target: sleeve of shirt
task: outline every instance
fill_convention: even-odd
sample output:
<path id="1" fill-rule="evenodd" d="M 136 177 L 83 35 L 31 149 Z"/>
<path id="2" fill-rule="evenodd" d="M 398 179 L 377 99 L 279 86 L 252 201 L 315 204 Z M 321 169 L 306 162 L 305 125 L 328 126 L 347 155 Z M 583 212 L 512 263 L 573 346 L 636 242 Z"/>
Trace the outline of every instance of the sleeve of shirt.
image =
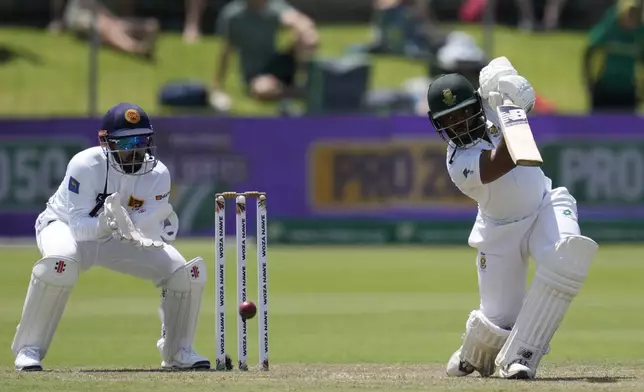
<path id="1" fill-rule="evenodd" d="M 132 212 L 131 217 L 134 224 L 145 233 L 154 232 L 161 229 L 161 222 L 167 216 L 158 216 L 157 213 L 162 209 L 166 209 L 169 204 L 169 199 L 171 187 L 171 178 L 168 170 L 165 167 L 162 171 L 156 172 L 157 178 L 153 186 L 151 187 L 147 196 L 143 201 L 143 207 Z"/>
<path id="2" fill-rule="evenodd" d="M 231 39 L 231 29 L 232 21 L 237 14 L 241 11 L 240 5 L 237 1 L 233 1 L 222 8 L 217 18 L 216 22 L 215 31 L 223 38 L 229 40 Z"/>
<path id="3" fill-rule="evenodd" d="M 221 36 L 222 38 L 229 39 L 230 23 L 230 4 L 225 6 L 221 9 L 220 13 L 217 18 L 215 26 L 215 30 L 217 34 Z"/>
<path id="4" fill-rule="evenodd" d="M 281 17 L 281 15 L 285 12 L 293 10 L 296 10 L 291 4 L 286 1 L 282 0 L 278 0 L 270 2 L 270 9 L 276 16 Z"/>
<path id="5" fill-rule="evenodd" d="M 609 33 L 611 29 L 613 29 L 617 22 L 617 11 L 615 5 L 611 9 L 607 10 L 604 16 L 597 25 L 592 28 L 589 34 L 589 42 L 588 47 L 593 48 L 603 45 L 605 43 Z"/>
<path id="6" fill-rule="evenodd" d="M 88 164 L 78 159 L 72 159 L 68 165 L 67 171 L 63 181 L 67 186 L 64 202 L 69 216 L 69 226 L 73 235 L 75 240 L 80 242 L 97 240 L 109 234 L 100 227 L 98 218 L 89 216 L 96 204 L 96 174 Z"/>
<path id="7" fill-rule="evenodd" d="M 451 179 L 458 188 L 462 190 L 475 188 L 483 185 L 480 178 L 480 157 L 481 151 L 473 149 L 459 152 L 455 155 L 451 164 L 448 163 L 448 171 Z"/>

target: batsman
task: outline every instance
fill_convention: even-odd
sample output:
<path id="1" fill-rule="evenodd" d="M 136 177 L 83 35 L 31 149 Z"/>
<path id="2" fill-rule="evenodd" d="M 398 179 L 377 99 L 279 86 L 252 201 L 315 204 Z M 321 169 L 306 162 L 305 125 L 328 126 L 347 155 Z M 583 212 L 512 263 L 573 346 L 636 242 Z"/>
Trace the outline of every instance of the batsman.
<path id="1" fill-rule="evenodd" d="M 36 221 L 35 227 L 37 244 L 42 256 L 33 267 L 20 322 L 12 344 L 16 370 L 21 371 L 38 371 L 43 369 L 42 362 L 47 353 L 71 292 L 81 273 L 96 266 L 148 280 L 161 289 L 159 312 L 161 323 L 161 336 L 157 343 L 164 369 L 210 369 L 210 360 L 197 354 L 192 348 L 206 276 L 205 263 L 198 257 L 188 262 L 171 243 L 176 239 L 179 221 L 168 200 L 171 186 L 171 178 L 167 168 L 155 155 L 154 130 L 147 114 L 137 105 L 123 103 L 114 106 L 104 115 L 98 137 L 100 145 L 79 152 L 69 161 L 64 179 Z"/>
<path id="2" fill-rule="evenodd" d="M 479 308 L 470 312 L 460 348 L 448 360 L 447 374 L 451 376 L 465 376 L 477 371 L 483 378 L 493 375 L 497 369 L 502 379 L 531 379 L 535 377 L 542 358 L 549 350 L 549 344 L 573 300 L 579 292 L 598 249 L 596 242 L 580 233 L 575 199 L 565 187 L 552 188 L 552 183 L 539 166 L 517 166 L 512 159 L 502 133 L 496 109 L 507 98 L 528 113 L 535 103 L 535 92 L 530 84 L 504 56 L 491 61 L 480 73 L 478 90 L 463 76 L 456 74 L 443 75 L 430 84 L 428 92 L 429 119 L 434 128 L 448 144 L 446 162 L 448 172 L 455 185 L 466 195 L 478 203 L 478 213 L 468 240 L 469 245 L 477 250 L 476 260 L 480 301 Z M 530 256 L 537 262 L 535 276 L 527 290 L 527 276 Z"/>

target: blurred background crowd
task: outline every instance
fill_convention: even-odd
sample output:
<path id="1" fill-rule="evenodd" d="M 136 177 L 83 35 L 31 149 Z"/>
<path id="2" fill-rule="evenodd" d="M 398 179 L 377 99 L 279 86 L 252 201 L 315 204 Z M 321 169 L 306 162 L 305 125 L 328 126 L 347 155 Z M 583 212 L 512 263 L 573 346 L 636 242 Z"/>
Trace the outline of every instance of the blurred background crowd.
<path id="1" fill-rule="evenodd" d="M 446 72 L 461 72 L 476 83 L 480 69 L 493 57 L 504 55 L 533 83 L 539 97 L 535 113 L 637 112 L 642 95 L 640 87 L 640 61 L 644 56 L 643 15 L 642 0 L 212 0 L 0 0 L 0 116 L 37 116 L 96 115 L 118 101 L 135 101 L 153 113 L 197 113 L 210 115 L 279 116 L 349 113 L 426 115 L 424 96 L 429 80 Z"/>

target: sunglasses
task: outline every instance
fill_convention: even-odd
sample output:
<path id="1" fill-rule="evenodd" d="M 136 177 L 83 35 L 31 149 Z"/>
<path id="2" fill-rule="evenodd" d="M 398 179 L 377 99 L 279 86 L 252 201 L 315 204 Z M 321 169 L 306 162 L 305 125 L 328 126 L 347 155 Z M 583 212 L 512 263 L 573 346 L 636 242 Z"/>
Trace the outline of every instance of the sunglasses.
<path id="1" fill-rule="evenodd" d="M 150 136 L 132 136 L 116 139 L 110 139 L 109 142 L 114 145 L 114 149 L 125 150 L 130 150 L 137 149 L 146 148 L 150 146 Z"/>

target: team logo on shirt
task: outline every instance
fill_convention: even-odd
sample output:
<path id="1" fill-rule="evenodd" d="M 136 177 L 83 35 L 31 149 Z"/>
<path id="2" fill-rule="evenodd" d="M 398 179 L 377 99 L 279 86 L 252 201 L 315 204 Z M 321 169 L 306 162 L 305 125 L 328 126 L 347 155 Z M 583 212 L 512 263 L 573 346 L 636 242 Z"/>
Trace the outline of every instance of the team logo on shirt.
<path id="1" fill-rule="evenodd" d="M 126 121 L 132 124 L 136 124 L 140 122 L 140 115 L 137 110 L 134 109 L 130 109 L 125 112 L 125 117 Z"/>
<path id="2" fill-rule="evenodd" d="M 73 192 L 74 193 L 79 194 L 80 184 L 81 183 L 74 178 L 70 176 L 68 187 L 69 191 Z"/>
<path id="3" fill-rule="evenodd" d="M 128 200 L 128 207 L 135 209 L 138 209 L 142 207 L 144 203 L 144 201 L 136 198 L 134 196 L 130 196 Z"/>
<path id="4" fill-rule="evenodd" d="M 479 266 L 480 270 L 485 270 L 487 265 L 486 264 L 486 257 L 485 253 L 481 252 L 479 258 Z"/>
<path id="5" fill-rule="evenodd" d="M 162 200 L 169 196 L 170 192 L 166 192 L 168 193 L 157 195 L 156 194 L 155 199 L 158 201 Z"/>
<path id="6" fill-rule="evenodd" d="M 496 126 L 492 126 L 489 128 L 489 132 L 491 136 L 496 137 L 499 135 L 499 132 Z"/>
<path id="7" fill-rule="evenodd" d="M 563 215 L 571 219 L 576 220 L 576 216 L 575 215 L 571 209 L 567 209 L 562 212 Z"/>

